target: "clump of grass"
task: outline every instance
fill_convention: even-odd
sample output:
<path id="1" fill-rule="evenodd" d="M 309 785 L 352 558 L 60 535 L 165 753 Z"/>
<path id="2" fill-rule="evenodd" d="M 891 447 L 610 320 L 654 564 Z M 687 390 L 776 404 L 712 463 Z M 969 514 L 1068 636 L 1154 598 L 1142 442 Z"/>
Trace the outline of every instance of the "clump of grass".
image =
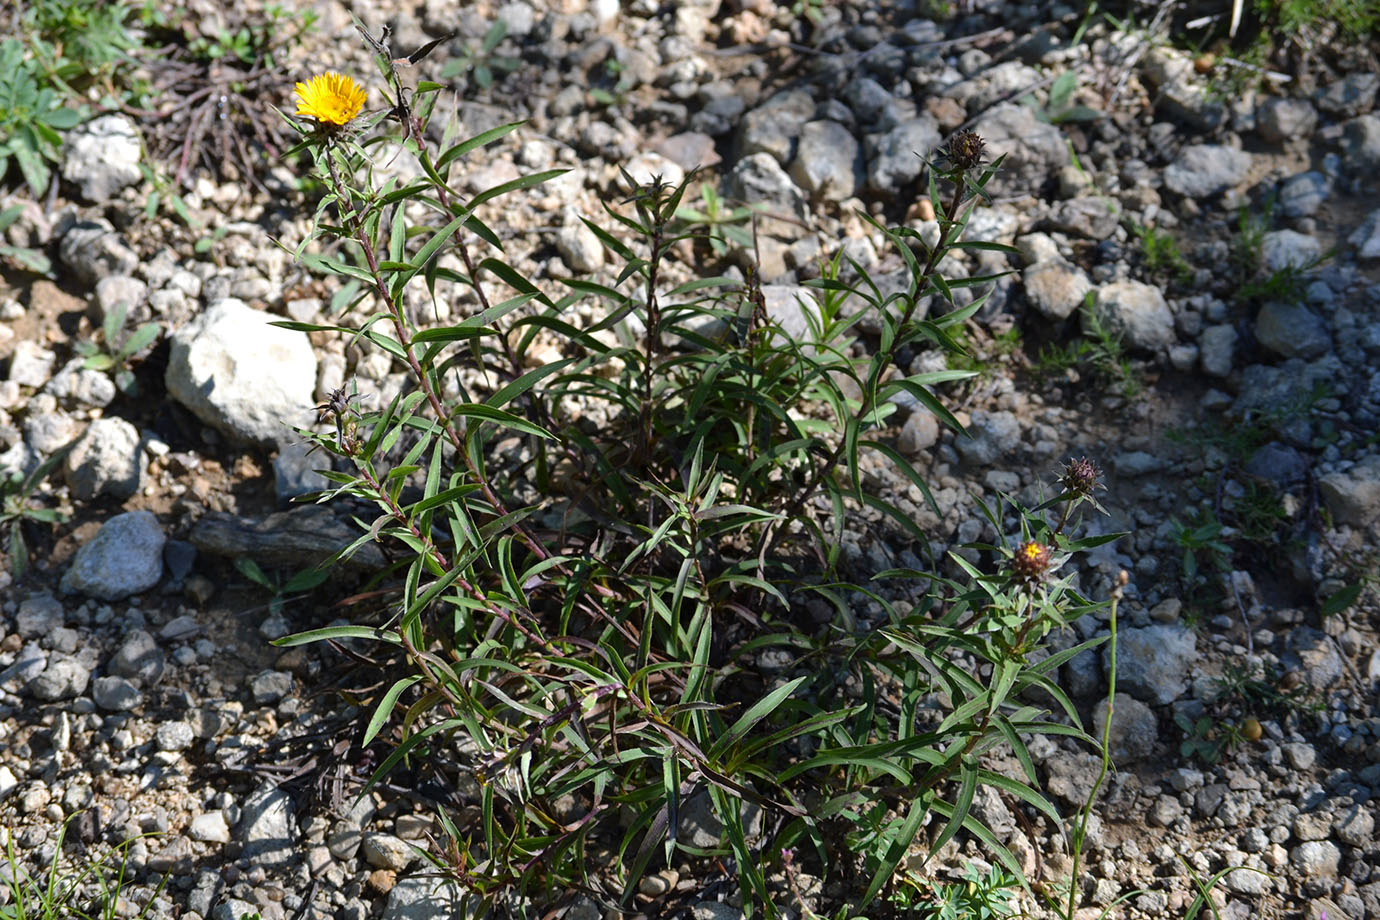
<path id="1" fill-rule="evenodd" d="M 952 369 L 968 372 L 980 380 L 990 380 L 1003 364 L 1008 363 L 1022 353 L 1023 345 L 1021 331 L 1018 325 L 1013 324 L 991 334 L 982 329 L 978 335 L 971 330 L 955 338 L 962 351 L 948 355 L 948 366 Z"/>
<path id="2" fill-rule="evenodd" d="M 1142 391 L 1142 384 L 1118 336 L 1113 333 L 1093 305 L 1093 294 L 1089 292 L 1081 309 L 1086 333 L 1062 344 L 1057 343 L 1044 346 L 1032 366 L 1036 372 L 1048 376 L 1067 372 L 1071 369 L 1081 369 L 1092 373 L 1100 384 L 1113 386 L 1123 398 L 1133 399 Z"/>
<path id="3" fill-rule="evenodd" d="M 1171 233 L 1152 226 L 1136 224 L 1132 228 L 1137 237 L 1146 269 L 1153 275 L 1171 279 L 1183 285 L 1192 279 L 1193 272 L 1192 267 L 1179 249 L 1176 239 Z"/>
<path id="4" fill-rule="evenodd" d="M 142 920 L 150 915 L 169 878 L 165 875 L 135 914 L 125 896 L 130 876 L 129 849 L 135 841 L 149 835 L 129 838 L 117 846 L 82 858 L 74 864 L 64 855 L 63 846 L 68 828 L 78 815 L 67 818 L 58 829 L 54 843 L 54 856 L 47 869 L 36 875 L 31 874 L 16 851 L 13 831 L 0 827 L 6 869 L 0 894 L 6 896 L 0 907 L 0 920 L 113 920 L 117 916 Z"/>

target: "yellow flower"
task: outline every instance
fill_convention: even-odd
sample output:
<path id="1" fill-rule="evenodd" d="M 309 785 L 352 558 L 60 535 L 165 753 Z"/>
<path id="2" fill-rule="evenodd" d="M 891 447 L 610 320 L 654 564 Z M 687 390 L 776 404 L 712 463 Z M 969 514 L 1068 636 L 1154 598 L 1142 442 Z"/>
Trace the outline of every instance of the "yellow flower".
<path id="1" fill-rule="evenodd" d="M 319 123 L 340 126 L 347 124 L 359 114 L 365 101 L 366 90 L 349 77 L 333 72 L 315 75 L 306 83 L 298 82 L 294 90 L 299 99 L 297 114 L 315 118 Z"/>

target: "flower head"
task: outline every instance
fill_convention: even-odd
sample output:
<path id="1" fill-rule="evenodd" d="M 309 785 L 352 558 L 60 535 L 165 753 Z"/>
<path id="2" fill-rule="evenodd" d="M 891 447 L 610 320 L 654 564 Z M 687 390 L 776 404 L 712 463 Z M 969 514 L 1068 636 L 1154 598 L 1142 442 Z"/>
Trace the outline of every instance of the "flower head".
<path id="1" fill-rule="evenodd" d="M 1012 571 L 1018 580 L 1029 583 L 1037 582 L 1050 566 L 1052 553 L 1050 547 L 1035 541 L 1028 541 L 1018 547 L 1012 560 Z"/>
<path id="2" fill-rule="evenodd" d="M 312 76 L 309 81 L 296 83 L 295 92 L 299 100 L 296 114 L 314 117 L 321 125 L 343 126 L 352 120 L 361 112 L 366 96 L 366 90 L 349 77 L 332 72 Z"/>

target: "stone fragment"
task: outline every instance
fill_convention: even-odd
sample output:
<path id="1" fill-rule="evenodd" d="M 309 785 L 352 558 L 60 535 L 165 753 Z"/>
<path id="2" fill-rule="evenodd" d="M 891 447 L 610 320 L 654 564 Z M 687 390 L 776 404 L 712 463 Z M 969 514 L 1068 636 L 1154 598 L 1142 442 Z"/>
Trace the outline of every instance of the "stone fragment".
<path id="1" fill-rule="evenodd" d="M 1348 122 L 1344 128 L 1341 145 L 1345 165 L 1348 171 L 1359 174 L 1370 175 L 1380 166 L 1380 116 L 1372 115 L 1363 115 Z"/>
<path id="2" fill-rule="evenodd" d="M 432 920 L 439 917 L 468 917 L 478 909 L 478 905 L 472 904 L 459 884 L 444 878 L 429 874 L 411 876 L 399 880 L 390 891 L 380 920 Z"/>
<path id="3" fill-rule="evenodd" d="M 734 196 L 749 204 L 760 204 L 781 214 L 804 217 L 807 209 L 804 195 L 772 156 L 765 153 L 756 153 L 741 159 L 732 170 L 728 180 Z"/>
<path id="4" fill-rule="evenodd" d="M 919 176 L 924 166 L 922 156 L 931 156 L 942 140 L 936 122 L 926 113 L 906 121 L 881 134 L 867 135 L 865 147 L 867 186 L 874 191 L 885 194 L 898 195 L 911 191 L 910 186 Z"/>
<path id="5" fill-rule="evenodd" d="M 125 678 L 116 676 L 97 677 L 92 684 L 92 697 L 98 707 L 109 712 L 130 712 L 136 710 L 142 703 L 143 697 L 139 690 Z"/>
<path id="6" fill-rule="evenodd" d="M 150 512 L 141 510 L 116 515 L 101 526 L 95 537 L 78 549 L 73 562 L 61 582 L 62 590 L 71 593 L 81 593 L 101 600 L 114 601 L 148 590 L 157 584 L 162 575 L 162 552 L 166 539 L 156 517 Z"/>
<path id="7" fill-rule="evenodd" d="M 1380 75 L 1373 72 L 1363 71 L 1353 73 L 1314 92 L 1314 102 L 1320 109 L 1331 114 L 1343 117 L 1354 117 L 1368 112 L 1374 107 L 1377 94 L 1380 89 Z"/>
<path id="8" fill-rule="evenodd" d="M 59 257 L 83 285 L 93 286 L 103 278 L 113 275 L 130 275 L 140 263 L 138 257 L 108 221 L 99 219 L 75 223 L 63 236 L 59 244 Z"/>
<path id="9" fill-rule="evenodd" d="M 1278 196 L 1278 203 L 1284 216 L 1291 218 L 1309 217 L 1315 214 L 1331 193 L 1331 183 L 1325 174 L 1315 171 L 1307 171 L 1293 176 L 1281 183 Z"/>
<path id="10" fill-rule="evenodd" d="M 1148 627 L 1123 629 L 1119 634 L 1117 643 L 1118 688 L 1147 703 L 1165 705 L 1177 699 L 1187 690 L 1189 676 L 1193 671 L 1197 659 L 1196 640 L 1193 632 L 1178 626 L 1154 625 Z M 1110 647 L 1103 650 L 1104 668 L 1110 667 Z"/>
<path id="11" fill-rule="evenodd" d="M 1262 239 L 1261 255 L 1264 268 L 1271 273 L 1289 269 L 1300 269 L 1314 265 L 1320 260 L 1322 253 L 1322 245 L 1315 237 L 1292 230 L 1286 229 L 1267 232 Z"/>
<path id="12" fill-rule="evenodd" d="M 1184 147 L 1177 158 L 1164 171 L 1164 181 L 1167 188 L 1184 198 L 1207 199 L 1223 193 L 1245 179 L 1250 167 L 1250 154 L 1224 145 L 1198 144 Z"/>
<path id="13" fill-rule="evenodd" d="M 798 143 L 798 151 L 790 166 L 789 173 L 798 186 L 814 199 L 842 200 L 851 197 L 861 183 L 862 161 L 859 144 L 848 129 L 840 123 L 830 120 L 809 121 L 803 126 Z"/>
<path id="14" fill-rule="evenodd" d="M 106 494 L 121 500 L 130 498 L 140 489 L 147 465 L 140 432 L 132 424 L 117 416 L 106 416 L 93 421 L 78 439 L 63 461 L 63 474 L 75 498 L 87 501 Z"/>
<path id="15" fill-rule="evenodd" d="M 1070 163 L 1070 153 L 1063 134 L 1059 127 L 1039 120 L 1030 106 L 1003 102 L 983 116 L 974 129 L 987 143 L 990 158 L 1007 155 L 1002 168 L 988 185 L 987 190 L 994 195 L 1021 195 L 1036 194 L 1046 182 L 1053 180 L 1062 168 Z"/>
<path id="16" fill-rule="evenodd" d="M 965 462 L 975 466 L 989 466 L 1016 450 L 1021 442 L 1021 428 L 1019 420 L 1013 413 L 1005 411 L 989 412 L 979 410 L 973 412 L 965 434 L 956 435 L 954 447 Z"/>
<path id="17" fill-rule="evenodd" d="M 809 92 L 797 89 L 778 93 L 743 116 L 740 131 L 740 150 L 743 158 L 758 153 L 766 153 L 775 159 L 780 166 L 790 162 L 795 153 L 797 139 L 803 126 L 814 115 L 815 103 Z"/>
<path id="18" fill-rule="evenodd" d="M 64 609 L 60 601 L 48 594 L 34 594 L 21 601 L 15 616 L 15 630 L 19 636 L 26 639 L 43 637 L 63 625 L 65 617 Z"/>
<path id="19" fill-rule="evenodd" d="M 576 221 L 568 223 L 556 233 L 555 244 L 562 259 L 570 270 L 577 273 L 593 273 L 604 265 L 604 253 L 603 244 L 590 228 L 581 222 Z"/>
<path id="20" fill-rule="evenodd" d="M 294 803 L 286 791 L 268 782 L 261 786 L 244 801 L 241 816 L 236 828 L 236 836 L 245 845 L 241 858 L 265 867 L 286 867 L 295 855 L 298 832 Z"/>
<path id="21" fill-rule="evenodd" d="M 1027 300 L 1042 314 L 1053 320 L 1065 320 L 1084 304 L 1086 296 L 1093 287 L 1086 274 L 1079 268 L 1059 258 L 1034 263 L 1022 271 L 1022 280 Z"/>
<path id="22" fill-rule="evenodd" d="M 1327 325 L 1324 320 L 1306 307 L 1295 302 L 1270 301 L 1262 306 L 1257 315 L 1255 325 L 1255 336 L 1261 346 L 1281 356 L 1310 359 L 1320 357 L 1329 351 L 1332 343 Z"/>
<path id="23" fill-rule="evenodd" d="M 17 384 L 37 389 L 42 387 L 49 381 L 56 359 L 56 354 L 35 341 L 24 340 L 17 342 L 10 357 L 8 379 Z"/>
<path id="24" fill-rule="evenodd" d="M 1356 229 L 1347 238 L 1347 242 L 1356 249 L 1357 258 L 1368 261 L 1380 259 L 1380 208 L 1369 214 Z"/>
<path id="25" fill-rule="evenodd" d="M 926 409 L 919 409 L 912 412 L 902 427 L 897 443 L 903 454 L 912 457 L 917 457 L 934 446 L 938 441 L 940 430 L 938 420 L 934 414 Z"/>
<path id="26" fill-rule="evenodd" d="M 1052 229 L 1094 240 L 1107 240 L 1117 229 L 1120 219 L 1120 210 L 1115 201 L 1101 196 L 1093 195 L 1065 200 L 1057 204 L 1047 223 Z"/>
<path id="27" fill-rule="evenodd" d="M 403 870 L 417 858 L 417 854 L 411 845 L 395 836 L 389 834 L 371 833 L 364 837 L 361 848 L 361 854 L 368 865 L 378 869 L 391 869 L 397 871 Z"/>
<path id="28" fill-rule="evenodd" d="M 703 790 L 683 801 L 680 813 L 679 836 L 691 845 L 705 849 L 715 849 L 723 844 L 723 825 L 715 813 L 710 797 Z M 760 807 L 750 802 L 743 802 L 740 812 L 743 828 L 749 841 L 761 836 L 762 814 Z"/>
<path id="29" fill-rule="evenodd" d="M 1255 123 L 1256 130 L 1267 143 L 1280 144 L 1311 136 L 1318 120 L 1318 113 L 1307 100 L 1290 97 L 1271 97 L 1257 107 Z"/>
<path id="30" fill-rule="evenodd" d="M 1098 738 L 1109 738 L 1113 759 L 1119 764 L 1126 765 L 1146 759 L 1154 752 L 1158 741 L 1158 725 L 1156 717 L 1149 707 L 1128 694 L 1116 693 L 1114 702 L 1109 733 L 1103 733 L 1107 722 L 1107 699 L 1101 699 L 1094 708 L 1093 723 L 1097 728 Z"/>
<path id="31" fill-rule="evenodd" d="M 86 691 L 90 678 L 90 670 L 74 658 L 64 657 L 50 659 L 47 668 L 30 682 L 28 689 L 35 699 L 45 702 L 53 702 L 78 697 Z"/>
<path id="32" fill-rule="evenodd" d="M 1232 371 L 1235 344 L 1239 336 L 1231 324 L 1219 324 L 1205 327 L 1199 337 L 1199 361 L 1204 372 L 1216 377 L 1227 377 Z"/>
<path id="33" fill-rule="evenodd" d="M 1303 842 L 1294 848 L 1290 855 L 1291 866 L 1305 879 L 1331 879 L 1337 876 L 1341 855 L 1337 846 L 1329 840 Z"/>

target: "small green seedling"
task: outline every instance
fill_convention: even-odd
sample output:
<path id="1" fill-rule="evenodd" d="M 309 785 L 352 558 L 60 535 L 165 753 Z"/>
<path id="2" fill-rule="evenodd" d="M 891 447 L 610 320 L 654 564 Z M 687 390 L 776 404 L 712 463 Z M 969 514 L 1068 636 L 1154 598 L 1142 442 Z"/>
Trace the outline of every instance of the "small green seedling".
<path id="1" fill-rule="evenodd" d="M 271 592 L 272 596 L 268 603 L 270 615 L 278 616 L 282 614 L 285 603 L 294 596 L 307 593 L 329 579 L 330 571 L 312 568 L 300 571 L 285 580 L 276 579 L 270 576 L 252 559 L 242 555 L 234 560 L 234 567 L 249 580 Z"/>
<path id="2" fill-rule="evenodd" d="M 50 274 L 52 266 L 48 257 L 38 249 L 14 246 L 0 243 L 0 260 L 10 263 L 22 270 L 44 275 Z M 4 233 L 19 217 L 23 211 L 23 205 L 15 205 L 0 212 L 0 234 Z"/>
<path id="3" fill-rule="evenodd" d="M 114 370 L 114 381 L 121 392 L 129 396 L 139 395 L 137 381 L 129 364 L 132 358 L 155 340 L 163 329 L 159 323 L 151 321 L 141 325 L 121 343 L 122 332 L 127 314 L 127 305 L 121 301 L 106 316 L 102 326 L 102 347 L 90 342 L 77 343 L 77 352 L 85 356 L 83 368 L 102 371 Z"/>
<path id="4" fill-rule="evenodd" d="M 10 571 L 15 578 L 20 577 L 28 571 L 29 551 L 23 530 L 24 522 L 48 524 L 61 523 L 67 519 L 58 509 L 35 506 L 33 497 L 39 486 L 66 455 L 70 448 L 63 448 L 46 459 L 27 475 L 17 472 L 0 479 L 0 533 L 4 539 Z"/>
<path id="5" fill-rule="evenodd" d="M 752 217 L 754 209 L 748 205 L 730 209 L 711 183 L 705 182 L 701 184 L 701 209 L 683 206 L 676 211 L 676 218 L 689 224 L 705 226 L 704 235 L 715 255 L 723 256 L 733 246 L 745 248 L 752 246 L 752 235 L 749 228 L 741 225 Z"/>

